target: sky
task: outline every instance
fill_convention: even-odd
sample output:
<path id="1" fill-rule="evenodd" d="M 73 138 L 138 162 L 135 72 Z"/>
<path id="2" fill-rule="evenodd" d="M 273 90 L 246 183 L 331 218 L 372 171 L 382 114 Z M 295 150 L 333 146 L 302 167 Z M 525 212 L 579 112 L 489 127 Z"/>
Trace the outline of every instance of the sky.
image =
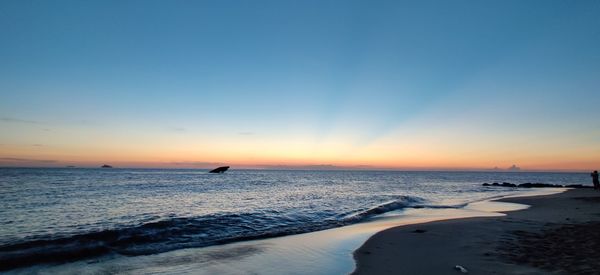
<path id="1" fill-rule="evenodd" d="M 491 1 L 458 0 L 454 1 L 180 1 L 57 1 L 3 0 L 0 6 L 0 166 L 98 166 L 106 163 L 121 167 L 206 168 L 225 164 L 246 168 L 285 167 L 329 167 L 393 169 L 504 169 L 514 164 L 525 170 L 600 170 L 600 1 L 513 0 Z"/>

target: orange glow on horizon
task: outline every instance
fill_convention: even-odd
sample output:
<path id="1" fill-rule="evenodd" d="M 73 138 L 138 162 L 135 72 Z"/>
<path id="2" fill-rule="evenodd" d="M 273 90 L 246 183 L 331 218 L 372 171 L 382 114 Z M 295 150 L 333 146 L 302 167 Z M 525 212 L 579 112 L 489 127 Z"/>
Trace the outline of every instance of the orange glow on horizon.
<path id="1" fill-rule="evenodd" d="M 63 167 L 68 165 L 94 167 L 107 163 L 117 167 L 176 168 L 208 168 L 218 165 L 225 164 L 236 167 L 249 168 L 289 167 L 294 168 L 311 167 L 324 168 L 429 170 L 483 170 L 497 167 L 504 169 L 514 164 L 525 170 L 546 170 L 585 171 L 598 169 L 600 162 L 592 156 L 600 155 L 600 148 L 586 145 L 561 147 L 562 140 L 541 140 L 535 144 L 512 139 L 475 135 L 454 136 L 447 132 L 424 131 L 420 133 L 403 134 L 391 134 L 366 144 L 359 143 L 348 134 L 318 140 L 310 136 L 295 136 L 291 138 L 282 136 L 262 137 L 216 136 L 185 136 L 159 135 L 149 136 L 142 133 L 138 136 L 128 135 L 95 136 L 86 132 L 85 139 L 67 134 L 48 133 L 47 144 L 16 143 L 0 145 L 0 166 L 46 166 Z"/>

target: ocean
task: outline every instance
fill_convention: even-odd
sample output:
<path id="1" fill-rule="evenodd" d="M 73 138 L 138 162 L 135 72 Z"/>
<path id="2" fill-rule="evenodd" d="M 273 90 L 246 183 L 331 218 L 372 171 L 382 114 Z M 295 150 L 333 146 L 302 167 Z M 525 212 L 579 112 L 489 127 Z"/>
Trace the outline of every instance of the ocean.
<path id="1" fill-rule="evenodd" d="M 531 189 L 482 186 L 482 183 L 505 182 L 517 183 L 590 184 L 588 173 L 382 171 L 329 171 L 239 170 L 234 168 L 224 174 L 211 174 L 199 169 L 107 169 L 61 168 L 0 168 L 0 271 L 40 264 L 53 264 L 112 255 L 122 255 L 134 257 L 184 249 L 203 247 L 310 232 L 356 224 L 389 212 L 410 208 L 450 209 L 463 207 L 468 203 L 505 196 L 531 192 Z"/>

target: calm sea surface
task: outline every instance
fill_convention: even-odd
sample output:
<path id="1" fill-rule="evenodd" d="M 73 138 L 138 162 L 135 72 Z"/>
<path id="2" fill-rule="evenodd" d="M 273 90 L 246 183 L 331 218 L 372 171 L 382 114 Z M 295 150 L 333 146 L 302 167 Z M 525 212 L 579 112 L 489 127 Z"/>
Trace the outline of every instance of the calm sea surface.
<path id="1" fill-rule="evenodd" d="M 460 208 L 468 202 L 529 191 L 524 189 L 480 186 L 485 182 L 510 182 L 514 183 L 537 182 L 559 184 L 590 184 L 588 173 L 425 172 L 359 171 L 299 171 L 231 170 L 224 174 L 210 174 L 205 170 L 117 169 L 74 169 L 0 168 L 0 270 L 44 262 L 59 262 L 114 253 L 133 256 L 150 254 L 191 247 L 199 247 L 245 240 L 301 233 L 348 225 L 385 212 L 409 207 Z"/>

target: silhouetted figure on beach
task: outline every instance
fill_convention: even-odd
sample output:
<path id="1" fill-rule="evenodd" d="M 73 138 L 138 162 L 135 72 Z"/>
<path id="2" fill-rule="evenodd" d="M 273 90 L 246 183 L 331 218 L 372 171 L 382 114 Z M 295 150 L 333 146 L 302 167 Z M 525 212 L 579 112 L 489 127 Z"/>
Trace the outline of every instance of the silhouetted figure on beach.
<path id="1" fill-rule="evenodd" d="M 593 171 L 591 174 L 592 180 L 593 178 L 594 189 L 600 189 L 599 175 L 597 171 Z"/>

